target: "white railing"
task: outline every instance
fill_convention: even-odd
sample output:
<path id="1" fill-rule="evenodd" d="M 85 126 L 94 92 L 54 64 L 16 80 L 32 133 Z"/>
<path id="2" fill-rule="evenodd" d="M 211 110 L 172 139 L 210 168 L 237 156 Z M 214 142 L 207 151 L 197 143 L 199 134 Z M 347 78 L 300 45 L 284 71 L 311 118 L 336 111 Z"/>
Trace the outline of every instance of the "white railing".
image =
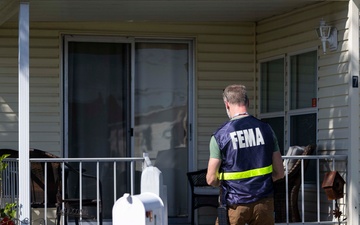
<path id="1" fill-rule="evenodd" d="M 61 219 L 63 225 L 66 217 L 80 221 L 83 220 L 89 222 L 89 211 L 85 208 L 90 203 L 95 206 L 96 210 L 91 218 L 91 222 L 98 224 L 105 222 L 111 222 L 102 218 L 103 213 L 102 209 L 105 204 L 112 206 L 123 193 L 117 193 L 119 182 L 118 183 L 119 173 L 119 166 L 126 170 L 121 175 L 122 181 L 126 180 L 125 187 L 122 188 L 126 193 L 135 194 L 135 180 L 140 180 L 141 171 L 148 161 L 145 157 L 121 158 L 31 158 L 30 163 L 32 168 L 29 174 L 31 178 L 32 217 L 31 224 L 57 224 L 57 220 Z M 8 202 L 17 202 L 18 198 L 18 159 L 5 159 L 4 161 L 9 165 L 2 175 L 2 199 L 1 203 L 2 207 Z M 109 172 L 112 176 L 113 183 L 112 192 L 101 193 L 104 185 L 101 181 L 107 174 L 100 175 L 100 167 L 105 164 L 112 165 L 112 171 Z M 96 188 L 92 189 L 95 193 L 91 202 L 83 201 L 85 194 L 84 188 L 86 189 L 85 183 L 87 178 L 94 178 L 94 184 Z M 66 191 L 69 186 L 69 174 L 72 170 L 76 172 L 78 177 L 78 181 L 71 181 L 76 182 L 78 193 L 67 193 Z M 34 202 L 35 197 L 39 198 L 37 190 L 45 196 L 40 196 L 41 202 Z M 79 196 L 77 199 L 69 199 L 67 194 L 73 194 Z M 108 202 L 103 200 L 104 196 L 112 195 Z M 41 167 L 34 168 L 34 163 L 38 163 Z M 45 193 L 55 193 L 55 197 Z M 58 166 L 52 171 L 54 163 Z M 56 204 L 52 201 L 56 197 Z M 41 172 L 33 170 L 42 170 Z M 54 172 L 54 175 L 48 173 Z M 72 207 L 76 204 L 76 208 Z M 56 171 L 58 167 L 59 171 Z"/>
<path id="2" fill-rule="evenodd" d="M 299 200 L 298 202 L 301 220 L 297 222 L 290 222 L 289 213 L 290 207 L 288 203 L 290 197 L 287 191 L 286 194 L 286 221 L 276 224 L 280 225 L 287 224 L 297 225 L 304 224 L 310 225 L 311 224 L 347 224 L 346 219 L 347 215 L 346 206 L 346 185 L 345 188 L 345 193 L 344 198 L 338 200 L 340 203 L 340 208 L 341 216 L 336 218 L 333 214 L 336 209 L 335 201 L 331 200 L 327 200 L 326 194 L 322 188 L 323 177 L 326 172 L 333 171 L 338 171 L 343 177 L 346 176 L 347 170 L 347 155 L 310 155 L 306 156 L 283 156 L 282 159 L 296 160 L 301 159 L 301 181 L 299 195 Z M 310 182 L 305 179 L 305 174 L 310 174 L 315 172 L 315 180 L 310 181 Z M 289 170 L 286 163 L 285 170 L 286 191 L 289 185 L 287 175 Z M 306 171 L 304 171 L 304 160 L 309 160 L 310 162 Z"/>
<path id="3" fill-rule="evenodd" d="M 312 155 L 308 156 L 283 156 L 283 159 L 301 159 L 303 164 L 305 159 L 311 161 L 307 169 L 306 174 L 316 172 L 316 178 L 309 184 L 302 169 L 301 174 L 301 183 L 298 202 L 301 218 L 301 222 L 289 222 L 289 204 L 286 205 L 287 220 L 279 225 L 286 224 L 346 224 L 346 217 L 348 212 L 346 210 L 346 188 L 344 198 L 340 200 L 340 210 L 342 214 L 340 218 L 335 218 L 332 213 L 335 208 L 335 201 L 327 200 L 324 191 L 321 187 L 322 178 L 324 173 L 333 170 L 337 170 L 342 175 L 346 175 L 347 161 L 347 156 L 333 155 Z M 143 157 L 138 158 L 54 158 L 31 158 L 29 162 L 34 163 L 42 162 L 44 167 L 44 193 L 48 193 L 50 188 L 48 186 L 49 176 L 47 168 L 53 163 L 59 163 L 61 182 L 61 191 L 59 198 L 66 199 L 66 182 L 65 177 L 69 170 L 68 166 L 75 164 L 74 168 L 79 172 L 79 181 L 78 179 L 79 191 L 77 194 L 81 200 L 84 194 L 83 189 L 82 175 L 86 175 L 90 172 L 88 164 L 91 163 L 96 169 L 91 169 L 92 175 L 96 180 L 96 215 L 91 222 L 100 224 L 101 204 L 105 203 L 100 201 L 101 196 L 101 186 L 105 183 L 100 181 L 104 179 L 100 168 L 102 164 L 112 165 L 113 193 L 102 193 L 104 195 L 112 195 L 110 202 L 113 204 L 120 197 L 117 191 L 121 182 L 117 181 L 118 175 L 118 166 L 121 165 L 126 171 L 129 176 L 128 186 L 130 187 L 129 194 L 135 194 L 135 182 L 139 177 L 145 161 Z M 16 202 L 18 194 L 17 177 L 18 172 L 17 159 L 6 159 L 9 165 L 2 175 L 2 205 L 7 202 Z M 65 215 L 72 212 L 66 212 L 66 202 L 57 205 L 57 209 L 51 208 L 48 195 L 44 195 L 43 210 L 37 217 L 32 218 L 32 224 L 43 224 L 45 225 L 56 224 L 57 219 L 61 218 L 62 223 L 64 225 Z M 85 219 L 87 212 L 81 208 L 86 204 L 79 200 L 78 211 L 74 212 L 78 214 L 78 219 Z M 286 176 L 286 189 L 288 186 L 288 179 Z M 56 210 L 55 214 L 48 209 Z M 286 200 L 290 198 L 286 192 Z M 34 212 L 38 209 L 33 208 Z M 289 169 L 285 168 L 286 172 Z"/>

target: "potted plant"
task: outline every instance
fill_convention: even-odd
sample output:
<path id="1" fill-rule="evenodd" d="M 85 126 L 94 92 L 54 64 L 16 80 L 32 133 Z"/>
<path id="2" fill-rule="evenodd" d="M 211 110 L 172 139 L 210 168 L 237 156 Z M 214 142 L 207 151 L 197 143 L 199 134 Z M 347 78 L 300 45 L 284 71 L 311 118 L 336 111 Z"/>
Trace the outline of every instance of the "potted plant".
<path id="1" fill-rule="evenodd" d="M 2 172 L 7 168 L 8 164 L 4 162 L 4 158 L 5 159 L 11 155 L 9 154 L 4 154 L 0 157 L 0 225 L 15 225 L 14 220 L 16 216 L 16 203 L 11 203 L 7 202 L 4 207 L 1 207 L 3 205 L 2 202 L 3 193 L 2 192 Z"/>

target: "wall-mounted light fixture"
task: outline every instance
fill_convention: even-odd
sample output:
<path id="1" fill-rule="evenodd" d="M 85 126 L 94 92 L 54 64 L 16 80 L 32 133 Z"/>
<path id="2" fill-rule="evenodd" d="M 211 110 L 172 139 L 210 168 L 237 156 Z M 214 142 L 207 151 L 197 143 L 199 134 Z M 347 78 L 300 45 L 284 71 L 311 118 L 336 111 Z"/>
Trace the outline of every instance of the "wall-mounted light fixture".
<path id="1" fill-rule="evenodd" d="M 321 41 L 322 43 L 323 52 L 325 55 L 326 51 L 326 42 L 328 42 L 330 51 L 334 51 L 337 50 L 337 44 L 338 46 L 337 39 L 337 29 L 326 24 L 324 20 L 322 20 L 321 19 L 319 28 L 316 28 L 316 31 L 317 35 Z"/>

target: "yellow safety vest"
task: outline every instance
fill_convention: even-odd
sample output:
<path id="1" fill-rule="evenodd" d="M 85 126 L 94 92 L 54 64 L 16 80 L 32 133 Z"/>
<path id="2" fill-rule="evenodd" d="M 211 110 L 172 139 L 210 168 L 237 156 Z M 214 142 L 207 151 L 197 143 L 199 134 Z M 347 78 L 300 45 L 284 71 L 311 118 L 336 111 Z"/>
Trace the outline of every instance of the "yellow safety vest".
<path id="1" fill-rule="evenodd" d="M 265 167 L 238 172 L 223 172 L 219 173 L 219 180 L 238 180 L 248 178 L 257 177 L 255 176 L 260 176 L 272 173 L 273 169 L 272 164 L 270 165 Z"/>

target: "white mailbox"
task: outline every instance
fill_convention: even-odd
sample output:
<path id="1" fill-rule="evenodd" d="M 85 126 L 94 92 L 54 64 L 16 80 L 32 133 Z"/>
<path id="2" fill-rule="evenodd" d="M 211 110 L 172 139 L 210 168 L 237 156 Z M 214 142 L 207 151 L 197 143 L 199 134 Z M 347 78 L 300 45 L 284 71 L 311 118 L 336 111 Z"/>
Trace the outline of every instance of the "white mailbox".
<path id="1" fill-rule="evenodd" d="M 159 196 L 153 193 L 146 192 L 138 195 L 125 194 L 115 202 L 112 210 L 113 220 L 113 225 L 164 225 L 164 206 L 163 202 Z"/>

